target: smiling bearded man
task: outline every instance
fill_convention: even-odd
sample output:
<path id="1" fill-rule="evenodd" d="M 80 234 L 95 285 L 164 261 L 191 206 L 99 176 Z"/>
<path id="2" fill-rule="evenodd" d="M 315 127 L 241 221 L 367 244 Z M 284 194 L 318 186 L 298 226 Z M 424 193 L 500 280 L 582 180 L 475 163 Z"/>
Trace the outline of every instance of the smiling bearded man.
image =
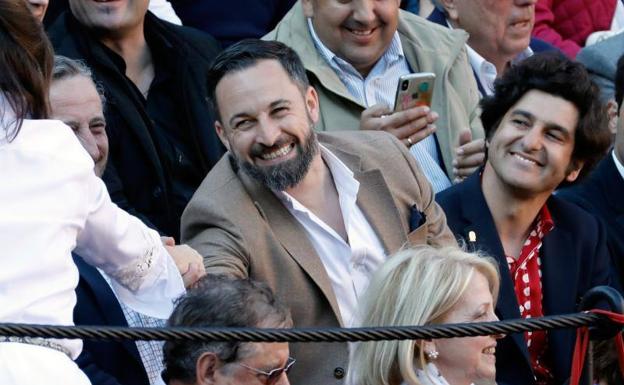
<path id="1" fill-rule="evenodd" d="M 334 327 L 351 325 L 355 319 L 357 300 L 368 284 L 369 277 L 386 258 L 405 244 L 455 245 L 441 210 L 433 200 L 431 187 L 406 147 L 389 134 L 381 132 L 314 133 L 313 126 L 319 119 L 320 108 L 316 90 L 309 85 L 303 65 L 293 50 L 278 42 L 247 40 L 231 46 L 219 55 L 209 73 L 209 96 L 217 113 L 216 132 L 229 151 L 207 176 L 182 216 L 182 238 L 203 254 L 207 272 L 265 281 L 291 309 L 294 325 L 298 327 Z M 292 383 L 307 385 L 336 385 L 344 383 L 348 361 L 348 344 L 319 343 L 315 344 L 291 344 L 291 352 L 299 361 L 289 374 Z"/>
<path id="2" fill-rule="evenodd" d="M 501 271 L 501 286 L 496 311 L 501 319 L 532 318 L 549 315 L 577 312 L 577 300 L 593 287 L 610 283 L 609 255 L 606 248 L 604 227 L 595 217 L 553 195 L 554 190 L 562 184 L 574 182 L 589 170 L 605 152 L 610 142 L 606 112 L 600 102 L 598 89 L 591 81 L 583 66 L 557 54 L 537 54 L 510 68 L 496 84 L 494 94 L 482 101 L 482 117 L 488 143 L 488 158 L 483 169 L 460 184 L 435 197 L 444 209 L 453 232 L 470 246 L 484 251 L 498 260 Z M 569 375 L 574 341 L 573 330 L 511 334 L 499 342 L 497 349 L 497 383 L 502 384 L 562 384 Z"/>
<path id="3" fill-rule="evenodd" d="M 310 127 L 309 132 L 303 143 L 288 143 L 289 138 L 279 139 L 272 147 L 267 147 L 257 142 L 251 149 L 251 155 L 257 157 L 267 157 L 271 158 L 281 156 L 283 151 L 296 149 L 298 155 L 294 158 L 272 166 L 257 166 L 247 161 L 242 160 L 232 153 L 232 157 L 236 160 L 238 164 L 244 171 L 264 185 L 275 191 L 281 191 L 286 190 L 295 186 L 304 178 L 308 171 L 311 163 L 314 157 L 319 151 L 317 138 L 313 128 L 313 124 L 310 117 Z M 289 147 L 284 147 L 287 143 Z"/>

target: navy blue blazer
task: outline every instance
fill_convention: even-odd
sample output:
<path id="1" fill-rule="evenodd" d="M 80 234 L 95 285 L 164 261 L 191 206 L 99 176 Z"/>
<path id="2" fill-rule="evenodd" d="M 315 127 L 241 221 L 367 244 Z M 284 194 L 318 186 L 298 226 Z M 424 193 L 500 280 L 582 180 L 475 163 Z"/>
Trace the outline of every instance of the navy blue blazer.
<path id="1" fill-rule="evenodd" d="M 613 270 L 621 286 L 624 279 L 624 180 L 617 169 L 610 152 L 598 165 L 596 169 L 581 183 L 569 188 L 562 190 L 556 195 L 573 202 L 600 218 L 607 226 L 607 243 L 612 260 Z"/>
<path id="2" fill-rule="evenodd" d="M 549 51 L 555 51 L 560 52 L 560 50 L 546 41 L 537 38 L 531 37 L 529 46 L 534 53 L 544 52 Z M 436 7 L 434 9 L 427 19 L 432 22 L 443 26 L 448 28 L 447 20 L 445 14 Z M 477 83 L 478 88 L 481 95 L 485 95 L 485 91 L 483 87 L 475 73 L 475 79 Z M 474 74 L 474 68 L 473 71 Z"/>
<path id="3" fill-rule="evenodd" d="M 580 299 L 587 291 L 595 286 L 609 284 L 609 258 L 606 246 L 606 233 L 602 224 L 592 215 L 580 208 L 553 195 L 546 203 L 555 224 L 554 229 L 544 237 L 541 250 L 543 297 L 543 308 L 545 316 L 576 312 Z M 463 182 L 437 194 L 436 199 L 445 212 L 448 224 L 453 233 L 468 244 L 468 232 L 475 231 L 477 244 L 471 245 L 495 258 L 499 265 L 501 277 L 501 285 L 496 310 L 498 317 L 503 320 L 520 318 L 520 312 L 502 244 L 498 235 L 492 216 L 481 189 L 480 173 L 476 172 Z M 524 335 L 519 333 L 510 335 L 499 341 L 496 351 L 497 380 L 499 384 L 527 385 L 535 383 Z M 548 332 L 548 358 L 557 384 L 562 384 L 569 377 L 575 338 L 575 330 L 556 330 Z"/>
<path id="4" fill-rule="evenodd" d="M 108 341 L 84 340 L 83 350 L 76 362 L 89 378 L 93 385 L 149 385 L 149 381 L 137 348 L 134 341 L 126 340 L 120 342 Z M 76 289 L 77 303 L 74 309 L 74 321 L 76 325 L 128 326 L 127 322 L 117 299 L 108 284 L 97 270 L 88 264 L 79 256 L 74 256 L 74 261 L 79 269 L 80 277 L 79 283 Z"/>

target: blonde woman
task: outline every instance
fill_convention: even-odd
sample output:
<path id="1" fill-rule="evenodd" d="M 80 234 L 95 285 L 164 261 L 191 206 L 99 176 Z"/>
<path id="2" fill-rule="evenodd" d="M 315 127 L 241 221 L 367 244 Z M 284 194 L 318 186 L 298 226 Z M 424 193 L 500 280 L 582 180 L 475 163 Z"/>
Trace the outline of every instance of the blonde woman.
<path id="1" fill-rule="evenodd" d="M 404 250 L 391 258 L 376 272 L 360 305 L 360 312 L 363 326 L 397 326 L 492 321 L 498 320 L 494 312 L 494 299 L 498 295 L 499 277 L 497 267 L 492 259 L 463 251 L 455 247 L 437 249 L 427 246 Z M 475 383 L 493 382 L 495 378 L 495 353 L 496 341 L 501 335 L 415 341 L 410 340 L 370 342 L 360 343 L 354 347 L 350 367 L 350 383 L 354 385 L 467 385 Z"/>

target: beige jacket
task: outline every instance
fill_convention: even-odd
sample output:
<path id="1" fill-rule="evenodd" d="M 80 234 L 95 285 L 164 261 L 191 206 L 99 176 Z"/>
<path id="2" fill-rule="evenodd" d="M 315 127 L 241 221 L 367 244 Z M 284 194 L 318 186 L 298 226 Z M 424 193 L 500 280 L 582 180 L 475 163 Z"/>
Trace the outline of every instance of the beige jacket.
<path id="1" fill-rule="evenodd" d="M 340 312 L 330 279 L 321 260 L 307 236 L 305 230 L 276 196 L 267 188 L 232 166 L 231 156 L 226 155 L 214 166 L 191 200 L 182 217 L 182 242 L 187 243 L 203 255 L 207 273 L 231 275 L 242 278 L 250 278 L 266 282 L 289 307 L 296 327 L 336 327 L 341 325 Z M 444 213 L 434 200 L 430 185 L 406 147 L 389 134 L 378 132 L 344 132 L 340 133 L 319 133 L 319 140 L 353 172 L 360 185 L 357 197 L 357 203 L 381 241 L 388 256 L 407 244 L 454 245 L 456 241 L 447 226 Z M 290 344 L 291 355 L 299 361 L 288 375 L 292 384 L 305 385 L 341 385 L 345 379 L 339 375 L 347 369 L 348 351 L 346 343 Z M 409 224 L 413 206 L 423 214 L 424 223 L 410 232 Z"/>
<path id="2" fill-rule="evenodd" d="M 464 31 L 447 29 L 407 12 L 400 10 L 398 30 L 406 59 L 414 72 L 433 72 L 437 76 L 432 103 L 432 110 L 439 114 L 436 133 L 447 174 L 452 177 L 452 164 L 460 130 L 470 127 L 473 139 L 485 137 L 480 119 L 478 106 L 479 95 L 472 70 L 467 60 L 467 55 L 464 47 L 468 37 Z M 360 116 L 365 107 L 353 98 L 338 76 L 317 51 L 309 31 L 300 0 L 293 7 L 272 32 L 265 36 L 264 40 L 277 40 L 290 46 L 299 54 L 308 72 L 311 83 L 319 93 L 321 117 L 316 129 L 325 131 L 346 130 L 355 130 L 359 128 Z"/>

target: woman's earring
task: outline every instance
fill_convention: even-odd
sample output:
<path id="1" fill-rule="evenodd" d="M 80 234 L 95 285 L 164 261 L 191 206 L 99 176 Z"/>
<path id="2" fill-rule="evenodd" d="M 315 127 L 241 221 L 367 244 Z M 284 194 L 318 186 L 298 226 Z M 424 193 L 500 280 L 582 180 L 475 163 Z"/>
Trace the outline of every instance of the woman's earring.
<path id="1" fill-rule="evenodd" d="M 439 352 L 435 350 L 431 350 L 433 351 L 429 351 L 425 352 L 426 357 L 429 361 L 433 361 L 437 359 L 439 356 Z"/>

